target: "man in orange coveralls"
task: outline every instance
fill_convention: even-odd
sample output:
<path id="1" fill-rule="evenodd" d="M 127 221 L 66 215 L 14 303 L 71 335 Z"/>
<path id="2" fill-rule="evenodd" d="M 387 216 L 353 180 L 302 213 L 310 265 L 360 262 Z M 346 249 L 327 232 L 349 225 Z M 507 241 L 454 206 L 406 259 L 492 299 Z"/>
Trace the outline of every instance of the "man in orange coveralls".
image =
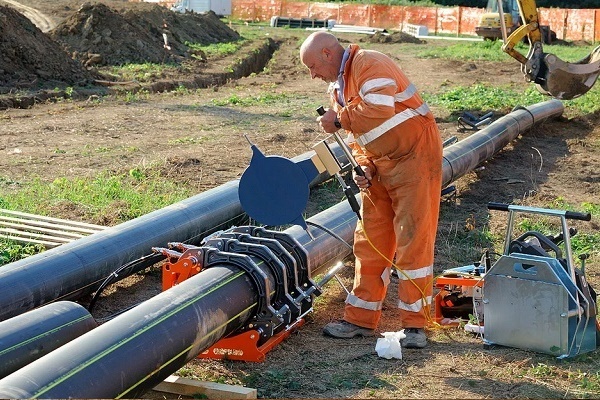
<path id="1" fill-rule="evenodd" d="M 360 49 L 356 43 L 344 48 L 333 34 L 323 31 L 312 33 L 300 47 L 300 60 L 308 68 L 313 79 L 318 78 L 330 83 L 331 107 L 317 120 L 325 132 L 332 133 L 342 128 L 348 133 L 348 142 L 358 163 L 364 169 L 365 177 L 355 174 L 355 182 L 361 190 L 361 208 L 362 224 L 358 224 L 354 236 L 355 273 L 353 291 L 347 296 L 343 320 L 331 322 L 324 327 L 324 334 L 340 338 L 373 335 L 381 316 L 382 306 L 390 279 L 392 261 L 395 255 L 395 265 L 399 272 L 398 306 L 400 311 L 400 325 L 407 337 L 401 341 L 404 348 L 421 348 L 427 345 L 425 330 L 432 300 L 434 247 L 438 221 L 442 174 L 442 142 L 434 117 L 414 86 L 400 69 L 388 56 L 376 51 Z"/>

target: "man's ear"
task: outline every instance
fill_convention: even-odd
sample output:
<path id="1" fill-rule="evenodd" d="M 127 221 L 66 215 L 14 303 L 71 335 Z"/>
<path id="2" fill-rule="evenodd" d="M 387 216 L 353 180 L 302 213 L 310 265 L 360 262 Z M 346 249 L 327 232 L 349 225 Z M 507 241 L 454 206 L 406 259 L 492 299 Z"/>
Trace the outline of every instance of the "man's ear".
<path id="1" fill-rule="evenodd" d="M 329 48 L 323 48 L 322 51 L 322 56 L 324 59 L 328 59 L 330 58 L 332 54 Z"/>

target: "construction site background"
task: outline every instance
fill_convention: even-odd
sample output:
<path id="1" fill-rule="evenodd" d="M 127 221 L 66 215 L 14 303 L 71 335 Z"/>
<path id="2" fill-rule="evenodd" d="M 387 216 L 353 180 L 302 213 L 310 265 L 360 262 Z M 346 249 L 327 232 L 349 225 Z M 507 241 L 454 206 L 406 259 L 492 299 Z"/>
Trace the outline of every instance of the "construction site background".
<path id="1" fill-rule="evenodd" d="M 270 22 L 272 17 L 301 18 L 320 20 L 335 20 L 335 24 L 376 27 L 391 30 L 401 30 L 410 25 L 426 26 L 430 35 L 440 34 L 475 35 L 475 28 L 486 9 L 480 8 L 455 6 L 451 7 L 393 6 L 374 4 L 306 2 L 279 0 L 231 0 L 231 19 L 258 22 Z M 595 42 L 600 40 L 600 9 L 538 8 L 541 25 L 548 25 L 556 34 L 557 39 L 573 41 L 584 41 Z M 157 2 L 170 7 L 176 0 L 161 0 Z"/>

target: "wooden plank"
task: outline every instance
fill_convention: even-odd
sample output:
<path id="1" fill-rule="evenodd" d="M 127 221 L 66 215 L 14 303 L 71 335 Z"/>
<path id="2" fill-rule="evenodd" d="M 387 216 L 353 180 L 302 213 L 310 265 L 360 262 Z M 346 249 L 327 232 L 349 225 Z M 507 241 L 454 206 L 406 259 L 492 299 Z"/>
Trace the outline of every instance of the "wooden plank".
<path id="1" fill-rule="evenodd" d="M 192 396 L 200 394 L 209 398 L 230 399 L 257 399 L 257 390 L 240 386 L 229 385 L 217 383 L 200 381 L 171 375 L 162 382 L 153 388 L 153 390 L 163 392 L 187 396 Z"/>

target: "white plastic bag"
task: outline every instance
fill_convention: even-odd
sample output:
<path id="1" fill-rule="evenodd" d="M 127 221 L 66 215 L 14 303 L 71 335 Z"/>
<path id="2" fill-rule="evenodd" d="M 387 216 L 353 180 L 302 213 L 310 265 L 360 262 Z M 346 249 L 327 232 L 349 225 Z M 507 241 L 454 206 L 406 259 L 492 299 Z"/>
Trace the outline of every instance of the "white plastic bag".
<path id="1" fill-rule="evenodd" d="M 393 358 L 402 359 L 402 354 L 400 340 L 406 337 L 403 330 L 396 332 L 386 332 L 382 333 L 383 338 L 378 338 L 376 344 L 375 349 L 379 357 L 389 359 Z"/>

